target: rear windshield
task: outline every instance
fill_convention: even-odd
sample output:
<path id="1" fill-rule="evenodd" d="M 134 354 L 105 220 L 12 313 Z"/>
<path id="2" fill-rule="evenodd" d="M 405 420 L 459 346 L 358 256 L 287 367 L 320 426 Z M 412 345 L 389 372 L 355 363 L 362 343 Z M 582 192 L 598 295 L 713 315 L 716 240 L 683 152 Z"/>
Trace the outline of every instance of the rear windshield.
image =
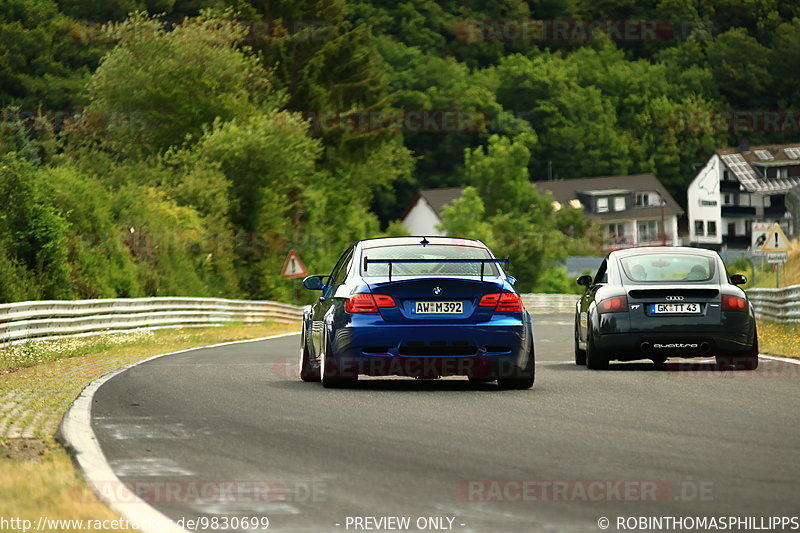
<path id="1" fill-rule="evenodd" d="M 492 259 L 487 249 L 478 247 L 449 245 L 434 245 L 430 244 L 425 246 L 419 245 L 409 245 L 391 246 L 371 248 L 363 251 L 363 256 L 360 263 L 361 275 L 367 277 L 386 277 L 389 273 L 389 263 L 371 263 L 364 269 L 364 257 L 371 260 L 378 259 Z M 392 276 L 481 276 L 481 263 L 443 263 L 431 262 L 429 263 L 393 263 L 392 268 Z M 486 263 L 484 269 L 484 276 L 499 276 L 499 270 L 495 263 Z"/>
<path id="2" fill-rule="evenodd" d="M 658 254 L 636 255 L 622 258 L 621 263 L 627 277 L 633 281 L 644 282 L 706 281 L 711 280 L 714 276 L 715 261 L 711 258 L 706 256 L 689 254 L 678 254 L 656 253 Z"/>

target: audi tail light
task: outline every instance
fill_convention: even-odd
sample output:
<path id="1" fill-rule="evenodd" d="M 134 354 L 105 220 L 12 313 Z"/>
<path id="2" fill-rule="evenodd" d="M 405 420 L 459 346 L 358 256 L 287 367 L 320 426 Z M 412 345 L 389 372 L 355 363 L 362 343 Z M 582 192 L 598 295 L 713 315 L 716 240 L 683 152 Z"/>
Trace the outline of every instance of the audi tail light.
<path id="1" fill-rule="evenodd" d="M 623 295 L 624 296 L 618 296 L 602 300 L 597 305 L 598 311 L 600 314 L 611 313 L 628 312 L 629 309 L 627 297 Z"/>
<path id="2" fill-rule="evenodd" d="M 722 295 L 722 311 L 729 312 L 748 312 L 748 303 L 746 299 L 737 296 L 729 295 Z"/>

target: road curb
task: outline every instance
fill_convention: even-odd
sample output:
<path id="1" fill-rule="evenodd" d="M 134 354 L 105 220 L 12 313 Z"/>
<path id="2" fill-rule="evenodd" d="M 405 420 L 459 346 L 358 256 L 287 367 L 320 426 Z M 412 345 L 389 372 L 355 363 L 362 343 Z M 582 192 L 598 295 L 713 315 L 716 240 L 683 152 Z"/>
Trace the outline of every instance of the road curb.
<path id="1" fill-rule="evenodd" d="M 765 354 L 759 354 L 759 358 L 765 358 L 765 359 L 777 361 L 800 365 L 800 359 L 796 359 L 784 357 Z"/>
<path id="2" fill-rule="evenodd" d="M 99 499 L 126 520 L 142 525 L 138 529 L 145 533 L 188 533 L 171 519 L 157 510 L 128 489 L 115 474 L 106 460 L 91 426 L 91 409 L 95 393 L 101 386 L 114 377 L 136 366 L 162 357 L 211 348 L 267 340 L 301 334 L 296 332 L 238 341 L 233 341 L 185 349 L 157 355 L 118 369 L 94 380 L 81 392 L 65 415 L 59 427 L 56 438 L 69 452 L 88 485 Z M 115 501 L 108 500 L 97 488 L 109 484 L 115 485 Z"/>

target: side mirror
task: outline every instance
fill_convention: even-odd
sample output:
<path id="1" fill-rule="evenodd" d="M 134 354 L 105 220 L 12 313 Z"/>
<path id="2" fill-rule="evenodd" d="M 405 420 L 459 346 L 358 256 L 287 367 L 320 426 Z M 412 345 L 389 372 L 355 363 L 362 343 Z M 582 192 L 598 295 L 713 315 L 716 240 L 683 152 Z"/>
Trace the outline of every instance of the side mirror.
<path id="1" fill-rule="evenodd" d="M 581 286 L 588 286 L 592 284 L 593 279 L 591 275 L 582 275 L 576 279 L 576 283 Z"/>
<path id="2" fill-rule="evenodd" d="M 313 275 L 307 277 L 303 279 L 303 284 L 306 289 L 313 290 L 324 290 L 326 285 L 323 283 L 323 279 L 328 278 L 328 275 Z"/>
<path id="3" fill-rule="evenodd" d="M 730 278 L 731 284 L 736 285 L 742 285 L 747 283 L 747 278 L 745 275 L 739 274 L 734 274 L 730 276 Z"/>
<path id="4" fill-rule="evenodd" d="M 507 275 L 507 279 L 509 283 L 514 287 L 517 281 L 517 278 L 513 277 L 515 276 Z"/>

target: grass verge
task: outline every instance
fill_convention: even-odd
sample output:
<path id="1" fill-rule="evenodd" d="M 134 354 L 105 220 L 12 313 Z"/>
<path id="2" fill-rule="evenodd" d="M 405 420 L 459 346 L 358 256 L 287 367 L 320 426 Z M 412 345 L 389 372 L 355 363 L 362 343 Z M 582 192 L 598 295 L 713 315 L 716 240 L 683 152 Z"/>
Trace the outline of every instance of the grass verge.
<path id="1" fill-rule="evenodd" d="M 79 393 L 93 380 L 113 370 L 158 354 L 211 344 L 256 338 L 297 331 L 299 324 L 265 325 L 234 325 L 210 328 L 167 329 L 37 343 L 0 349 L 0 480 L 0 517 L 32 520 L 35 525 L 40 516 L 56 519 L 113 520 L 119 517 L 94 497 L 75 468 L 67 452 L 55 442 L 54 436 L 61 419 Z M 78 531 L 61 525 L 59 531 Z M 126 531 L 112 528 L 104 531 Z"/>
<path id="2" fill-rule="evenodd" d="M 800 358 L 800 324 L 783 324 L 767 322 L 758 322 L 759 347 L 761 352 L 766 354 L 796 358 Z"/>

